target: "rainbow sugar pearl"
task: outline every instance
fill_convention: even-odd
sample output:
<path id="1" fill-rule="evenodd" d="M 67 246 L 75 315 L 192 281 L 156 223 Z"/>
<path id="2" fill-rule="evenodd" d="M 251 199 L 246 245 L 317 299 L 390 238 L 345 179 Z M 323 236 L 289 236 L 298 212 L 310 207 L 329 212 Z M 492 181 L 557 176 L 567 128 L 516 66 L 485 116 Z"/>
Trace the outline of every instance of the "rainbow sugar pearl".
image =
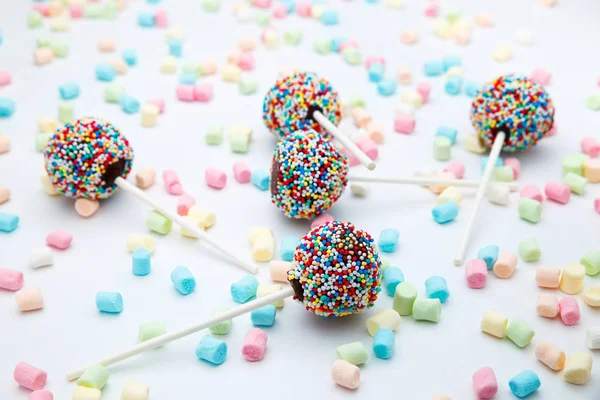
<path id="1" fill-rule="evenodd" d="M 314 218 L 331 207 L 343 193 L 347 183 L 347 177 L 349 166 L 346 156 L 340 153 L 334 144 L 325 140 L 321 135 L 313 130 L 295 132 L 286 136 L 275 148 L 272 161 L 271 180 L 271 200 L 287 217 L 299 219 L 310 219 Z"/>
<path id="2" fill-rule="evenodd" d="M 381 262 L 372 237 L 367 233 L 358 229 L 351 222 L 330 221 L 313 229 L 302 238 L 295 252 L 288 278 L 295 293 L 294 298 L 302 302 L 308 311 L 323 317 L 340 317 L 353 314 L 359 314 L 373 306 L 381 289 Z"/>
<path id="3" fill-rule="evenodd" d="M 117 187 L 114 182 L 117 177 L 126 178 L 131 169 L 133 158 L 133 152 L 128 141 L 115 126 L 98 118 L 85 117 L 66 124 L 57 130 L 47 143 L 44 152 L 45 168 L 55 189 L 60 193 L 70 198 L 84 198 L 94 200 L 108 198 L 115 192 Z"/>
<path id="4" fill-rule="evenodd" d="M 299 130 L 305 130 L 312 129 L 322 134 L 329 140 L 330 136 L 312 116 L 313 112 L 317 110 L 327 117 L 331 123 L 337 126 L 341 118 L 341 107 L 338 99 L 338 95 L 327 80 L 323 79 L 312 73 L 295 73 L 278 81 L 267 93 L 263 102 L 263 120 L 267 128 L 281 139 L 287 135 L 292 134 Z"/>
<path id="5" fill-rule="evenodd" d="M 473 100 L 471 112 L 471 121 L 478 133 L 481 140 L 487 147 L 491 148 L 496 135 L 501 129 L 507 135 L 502 150 L 506 152 L 518 152 L 526 150 L 533 146 L 549 132 L 553 124 L 555 110 L 551 99 L 543 87 L 525 77 L 509 74 L 500 77 L 484 85 Z"/>

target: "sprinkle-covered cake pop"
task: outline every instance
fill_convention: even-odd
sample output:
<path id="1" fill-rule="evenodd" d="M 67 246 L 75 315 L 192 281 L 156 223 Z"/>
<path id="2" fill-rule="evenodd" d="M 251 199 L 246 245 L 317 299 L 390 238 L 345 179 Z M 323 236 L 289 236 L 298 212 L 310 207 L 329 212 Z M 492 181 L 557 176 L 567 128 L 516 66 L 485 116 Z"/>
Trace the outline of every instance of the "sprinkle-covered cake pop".
<path id="1" fill-rule="evenodd" d="M 115 178 L 120 177 L 126 178 L 131 169 L 133 158 L 133 152 L 128 141 L 115 126 L 101 119 L 86 117 L 64 125 L 49 140 L 44 151 L 45 168 L 55 189 L 60 193 L 68 197 L 94 200 L 108 198 L 116 191 Z"/>
<path id="2" fill-rule="evenodd" d="M 507 134 L 502 151 L 511 152 L 523 151 L 533 146 L 549 132 L 553 124 L 555 110 L 551 99 L 543 87 L 525 77 L 509 74 L 500 77 L 484 85 L 472 102 L 471 120 L 480 138 L 488 148 L 492 146 L 496 135 L 501 130 Z"/>
<path id="3" fill-rule="evenodd" d="M 326 139 L 330 141 L 330 136 L 324 128 L 312 118 L 313 111 L 318 110 L 333 123 L 337 126 L 341 118 L 341 107 L 338 99 L 338 95 L 327 80 L 323 79 L 312 73 L 294 73 L 278 81 L 267 93 L 263 102 L 263 120 L 268 129 L 281 139 L 287 135 L 292 134 L 299 130 L 305 130 L 312 129 L 324 135 Z"/>
<path id="4" fill-rule="evenodd" d="M 343 193 L 347 183 L 347 177 L 349 166 L 346 156 L 340 153 L 334 144 L 325 140 L 321 135 L 314 131 L 298 131 L 285 137 L 275 148 L 272 161 L 271 194 L 272 201 L 287 217 L 301 219 L 310 219 L 314 218 L 331 207 Z"/>
<path id="5" fill-rule="evenodd" d="M 311 230 L 301 241 L 294 254 L 291 269 L 288 273 L 288 279 L 295 292 L 295 298 L 302 302 L 307 309 L 317 315 L 325 317 L 340 317 L 352 314 L 359 314 L 373 306 L 381 289 L 381 261 L 375 248 L 373 238 L 367 233 L 356 228 L 353 224 L 348 222 L 331 221 Z"/>

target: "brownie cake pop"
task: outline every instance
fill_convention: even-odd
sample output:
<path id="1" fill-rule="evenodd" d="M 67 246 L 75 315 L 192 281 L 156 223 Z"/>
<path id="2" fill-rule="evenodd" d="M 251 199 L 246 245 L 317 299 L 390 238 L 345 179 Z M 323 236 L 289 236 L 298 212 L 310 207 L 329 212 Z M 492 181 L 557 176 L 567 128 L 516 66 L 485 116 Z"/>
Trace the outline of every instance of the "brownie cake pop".
<path id="1" fill-rule="evenodd" d="M 301 302 L 309 312 L 327 318 L 333 318 L 362 313 L 373 306 L 381 289 L 381 262 L 372 237 L 349 222 L 330 221 L 311 230 L 301 241 L 294 254 L 291 269 L 288 273 L 289 286 L 281 290 L 259 298 L 180 330 L 162 335 L 139 344 L 112 356 L 105 358 L 90 365 L 99 364 L 108 366 L 179 339 L 219 323 L 248 313 L 263 306 L 291 297 Z M 77 379 L 85 370 L 86 366 L 67 373 L 67 380 Z"/>

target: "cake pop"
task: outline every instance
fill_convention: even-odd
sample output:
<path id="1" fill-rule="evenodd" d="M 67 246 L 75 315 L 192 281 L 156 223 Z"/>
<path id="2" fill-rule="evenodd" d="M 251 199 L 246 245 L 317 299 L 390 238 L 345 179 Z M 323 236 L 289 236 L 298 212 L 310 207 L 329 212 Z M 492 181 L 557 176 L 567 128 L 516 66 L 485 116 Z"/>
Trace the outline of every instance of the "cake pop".
<path id="1" fill-rule="evenodd" d="M 346 136 L 341 133 L 337 127 L 341 118 L 341 108 L 337 94 L 328 81 L 312 73 L 300 73 L 296 72 L 279 80 L 267 93 L 263 102 L 263 120 L 268 129 L 280 139 L 295 132 L 311 129 L 322 134 L 329 140 L 333 137 L 339 141 L 364 165 L 372 171 L 377 165 L 354 143 Z"/>
<path id="2" fill-rule="evenodd" d="M 368 233 L 357 228 L 350 222 L 331 221 L 313 229 L 303 237 L 295 252 L 288 276 L 290 285 L 284 289 L 241 305 L 224 313 L 217 315 L 178 331 L 159 336 L 139 344 L 117 354 L 94 363 L 108 366 L 136 355 L 163 345 L 219 323 L 248 313 L 265 305 L 290 297 L 302 302 L 306 309 L 317 315 L 327 318 L 333 318 L 362 313 L 373 306 L 380 292 L 381 278 L 381 262 L 372 237 Z M 86 370 L 85 366 L 67 374 L 67 380 L 76 379 Z"/>
<path id="3" fill-rule="evenodd" d="M 60 193 L 68 197 L 94 201 L 110 197 L 120 188 L 132 194 L 164 215 L 190 231 L 220 251 L 238 265 L 254 273 L 258 270 L 255 264 L 246 262 L 230 251 L 204 231 L 182 217 L 159 204 L 126 180 L 133 164 L 133 151 L 128 141 L 115 126 L 98 118 L 86 117 L 64 125 L 49 140 L 44 150 L 44 160 L 47 173 L 54 188 Z"/>
<path id="4" fill-rule="evenodd" d="M 306 130 L 288 134 L 279 142 L 275 148 L 272 161 L 271 192 L 272 203 L 276 205 L 287 217 L 298 219 L 313 219 L 332 207 L 343 193 L 349 180 L 355 182 L 364 182 L 431 185 L 448 185 L 474 187 L 479 185 L 479 181 L 408 177 L 404 177 L 348 176 L 349 170 L 348 159 L 330 142 L 326 141 L 322 135 L 312 130 Z M 510 183 L 509 188 L 516 190 L 517 185 Z M 497 183 L 503 186 L 507 183 Z"/>
<path id="5" fill-rule="evenodd" d="M 455 261 L 455 265 L 462 265 L 463 259 L 482 200 L 489 184 L 492 172 L 501 151 L 514 153 L 526 150 L 536 145 L 544 136 L 548 134 L 553 124 L 555 110 L 551 99 L 543 87 L 525 77 L 509 74 L 500 77 L 484 85 L 473 101 L 471 109 L 471 121 L 477 132 L 481 142 L 491 149 L 489 158 L 482 177 L 475 200 L 475 206 L 468 222 L 465 234 L 459 248 Z"/>

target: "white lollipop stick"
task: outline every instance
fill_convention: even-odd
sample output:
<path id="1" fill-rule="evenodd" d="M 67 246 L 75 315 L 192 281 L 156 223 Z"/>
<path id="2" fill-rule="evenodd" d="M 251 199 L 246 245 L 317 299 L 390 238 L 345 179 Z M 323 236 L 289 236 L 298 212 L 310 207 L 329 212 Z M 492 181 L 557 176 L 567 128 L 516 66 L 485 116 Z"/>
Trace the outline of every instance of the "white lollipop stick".
<path id="1" fill-rule="evenodd" d="M 347 179 L 351 182 L 365 182 L 391 184 L 406 184 L 429 185 L 440 185 L 462 187 L 479 187 L 482 181 L 474 180 L 446 179 L 419 177 L 388 177 L 366 176 L 361 176 L 349 175 Z M 518 191 L 518 186 L 516 183 L 494 182 L 493 185 L 505 185 L 509 187 L 511 191 Z"/>
<path id="2" fill-rule="evenodd" d="M 480 183 L 476 196 L 474 208 L 468 221 L 465 233 L 454 261 L 456 266 L 460 266 L 463 264 L 463 260 L 466 250 L 468 244 L 472 235 L 473 227 L 477 217 L 482 201 L 487 189 L 492 173 L 493 169 L 500 154 L 506 135 L 504 132 L 500 131 L 496 136 L 485 168 Z"/>
<path id="3" fill-rule="evenodd" d="M 214 316 L 175 332 L 168 333 L 138 344 L 130 348 L 86 366 L 72 371 L 67 374 L 67 380 L 71 381 L 80 377 L 90 365 L 100 364 L 106 367 L 127 359 L 144 352 L 148 351 L 197 332 L 216 324 L 245 314 L 261 307 L 267 305 L 294 295 L 293 287 L 289 286 L 281 290 L 241 305 L 226 312 Z"/>
<path id="4" fill-rule="evenodd" d="M 376 164 L 353 142 L 346 136 L 326 117 L 319 111 L 314 111 L 313 114 L 314 119 L 329 133 L 337 140 L 351 153 L 365 166 L 370 170 L 374 170 L 376 168 Z"/>
<path id="5" fill-rule="evenodd" d="M 158 211 L 170 219 L 192 232 L 198 237 L 202 239 L 226 256 L 237 265 L 253 273 L 257 272 L 258 268 L 255 264 L 245 261 L 226 248 L 203 230 L 195 226 L 177 214 L 170 211 L 158 203 L 138 188 L 119 176 L 115 181 L 115 182 L 120 188 L 133 195 Z"/>

